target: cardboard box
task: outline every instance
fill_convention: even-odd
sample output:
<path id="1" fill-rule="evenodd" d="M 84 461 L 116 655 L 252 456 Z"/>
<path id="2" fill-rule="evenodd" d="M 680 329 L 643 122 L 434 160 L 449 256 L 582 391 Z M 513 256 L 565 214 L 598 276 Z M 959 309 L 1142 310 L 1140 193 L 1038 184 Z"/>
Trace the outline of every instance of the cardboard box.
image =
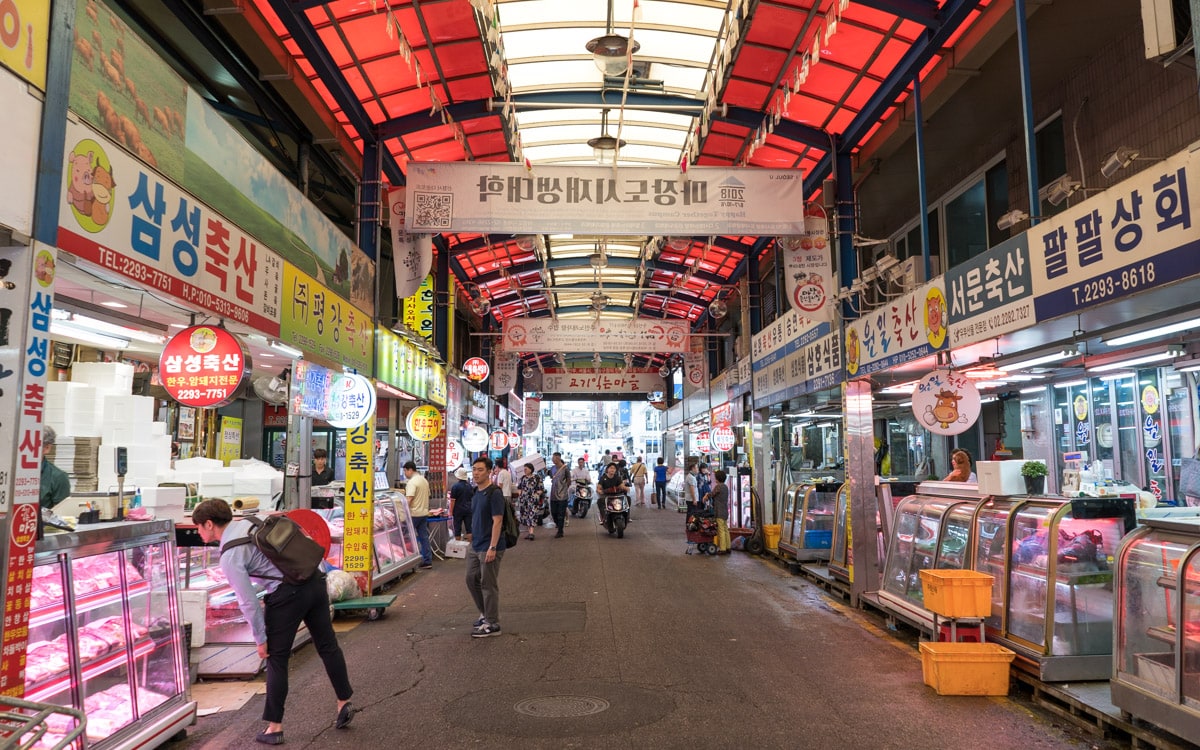
<path id="1" fill-rule="evenodd" d="M 978 480 L 978 492 L 983 495 L 1017 495 L 1026 493 L 1024 479 L 1021 474 L 1022 460 L 1009 460 L 1005 461 L 980 461 L 976 463 L 976 472 Z"/>
<path id="2" fill-rule="evenodd" d="M 470 547 L 470 543 L 466 541 L 454 539 L 449 541 L 446 546 L 446 557 L 465 559 L 467 553 Z"/>

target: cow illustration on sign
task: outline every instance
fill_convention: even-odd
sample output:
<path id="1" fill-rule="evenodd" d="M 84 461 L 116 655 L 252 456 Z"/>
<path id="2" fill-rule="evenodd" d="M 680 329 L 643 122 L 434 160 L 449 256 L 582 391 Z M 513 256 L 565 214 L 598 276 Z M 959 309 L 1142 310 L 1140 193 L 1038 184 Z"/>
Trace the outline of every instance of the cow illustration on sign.
<path id="1" fill-rule="evenodd" d="M 914 416 L 932 432 L 943 435 L 959 434 L 967 430 L 977 421 L 980 411 L 980 400 L 979 393 L 973 382 L 962 374 L 946 370 L 937 370 L 918 381 L 914 390 L 912 407 Z"/>
<path id="2" fill-rule="evenodd" d="M 965 417 L 960 416 L 958 403 L 963 397 L 955 391 L 943 389 L 936 395 L 936 404 L 926 407 L 927 411 L 924 416 L 924 421 L 929 425 L 938 424 L 944 429 L 957 422 L 962 418 L 965 422 Z"/>

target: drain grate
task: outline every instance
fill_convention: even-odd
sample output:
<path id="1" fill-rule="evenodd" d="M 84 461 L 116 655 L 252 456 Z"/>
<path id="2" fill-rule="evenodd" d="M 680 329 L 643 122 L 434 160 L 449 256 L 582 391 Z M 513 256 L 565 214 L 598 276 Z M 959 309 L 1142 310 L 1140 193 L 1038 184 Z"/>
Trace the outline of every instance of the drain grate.
<path id="1" fill-rule="evenodd" d="M 555 695 L 527 699 L 517 703 L 514 707 L 517 712 L 524 715 L 542 718 L 570 718 L 586 716 L 596 714 L 607 710 L 610 706 L 609 702 L 601 698 L 589 696 L 569 695 Z"/>

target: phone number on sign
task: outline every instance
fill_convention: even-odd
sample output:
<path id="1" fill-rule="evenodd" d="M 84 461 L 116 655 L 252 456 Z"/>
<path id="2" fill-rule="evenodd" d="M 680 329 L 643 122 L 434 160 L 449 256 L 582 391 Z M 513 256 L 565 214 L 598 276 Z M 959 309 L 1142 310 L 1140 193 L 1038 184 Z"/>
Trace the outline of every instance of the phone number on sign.
<path id="1" fill-rule="evenodd" d="M 1154 262 L 1148 262 L 1142 265 L 1129 268 L 1093 279 L 1081 285 L 1072 288 L 1075 304 L 1093 303 L 1120 294 L 1132 291 L 1142 287 L 1153 285 L 1156 279 L 1156 271 Z"/>
<path id="2" fill-rule="evenodd" d="M 169 292 L 171 288 L 172 277 L 166 273 L 148 266 L 131 258 L 106 249 L 101 247 L 100 256 L 102 265 L 112 270 L 118 271 L 128 277 L 152 286 L 158 289 Z"/>
<path id="3" fill-rule="evenodd" d="M 223 400 L 228 397 L 229 390 L 224 388 L 210 388 L 206 389 L 184 389 L 177 391 L 177 400 L 213 400 L 211 399 Z"/>

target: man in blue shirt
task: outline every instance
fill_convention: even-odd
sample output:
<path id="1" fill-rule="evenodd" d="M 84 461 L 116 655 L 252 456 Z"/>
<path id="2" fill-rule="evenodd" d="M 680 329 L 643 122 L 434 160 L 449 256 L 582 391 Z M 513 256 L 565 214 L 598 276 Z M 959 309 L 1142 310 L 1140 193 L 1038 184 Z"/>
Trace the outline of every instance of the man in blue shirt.
<path id="1" fill-rule="evenodd" d="M 654 469 L 654 478 L 657 507 L 664 510 L 666 501 L 668 480 L 667 469 L 664 458 L 660 456 Z"/>
<path id="2" fill-rule="evenodd" d="M 493 465 L 491 458 L 479 457 L 472 463 L 472 472 L 477 488 L 472 500 L 471 551 L 467 558 L 466 585 L 480 615 L 471 634 L 476 639 L 501 635 L 499 608 L 500 596 L 498 582 L 499 569 L 505 546 L 502 532 L 506 500 L 498 487 L 491 482 L 490 475 Z"/>
<path id="3" fill-rule="evenodd" d="M 252 524 L 246 519 L 233 520 L 232 510 L 225 500 L 210 499 L 202 502 L 193 510 L 192 517 L 201 538 L 206 544 L 219 543 L 223 551 L 220 557 L 221 569 L 235 593 L 241 612 L 251 627 L 259 657 L 266 660 L 266 701 L 262 719 L 268 722 L 266 730 L 256 736 L 256 742 L 278 746 L 284 742 L 282 723 L 288 688 L 288 665 L 294 640 L 300 623 L 306 624 L 336 694 L 338 711 L 334 726 L 340 729 L 349 725 L 354 713 L 349 702 L 353 692 L 349 680 L 345 660 L 332 625 L 324 574 L 315 574 L 301 584 L 286 583 L 279 569 L 253 544 L 229 545 L 247 536 Z M 258 579 L 266 594 L 260 605 L 252 579 Z"/>

